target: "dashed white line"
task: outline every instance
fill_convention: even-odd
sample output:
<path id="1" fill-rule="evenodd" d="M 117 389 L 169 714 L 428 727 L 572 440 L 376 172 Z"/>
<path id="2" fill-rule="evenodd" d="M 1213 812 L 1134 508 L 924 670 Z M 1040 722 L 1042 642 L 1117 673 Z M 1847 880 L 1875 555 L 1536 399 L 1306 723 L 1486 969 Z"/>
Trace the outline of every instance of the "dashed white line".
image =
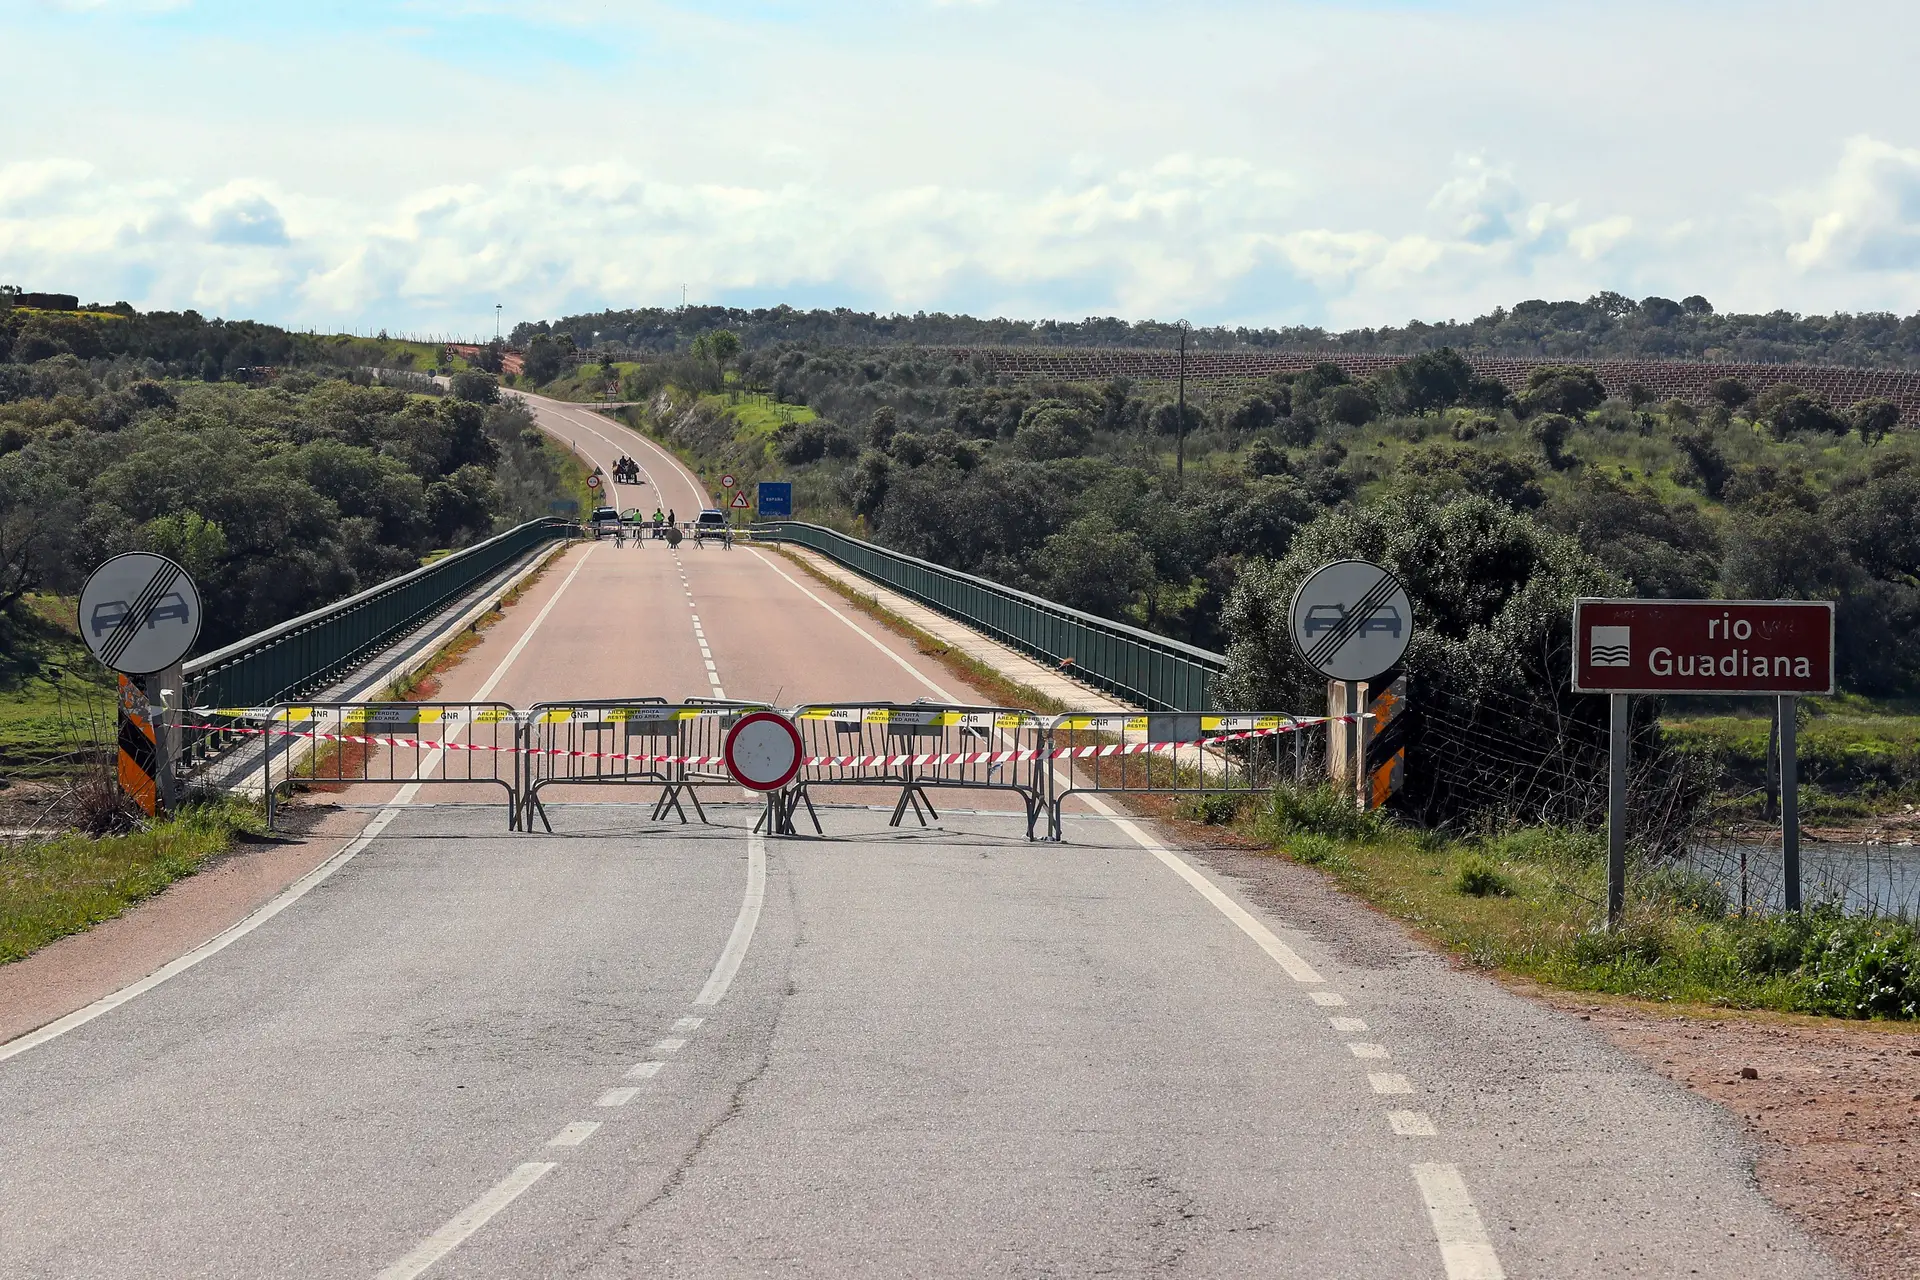
<path id="1" fill-rule="evenodd" d="M 558 1165 L 550 1162 L 529 1162 L 521 1165 L 401 1259 L 379 1273 L 377 1280 L 412 1280 L 425 1272 Z"/>
<path id="2" fill-rule="evenodd" d="M 1392 1056 L 1383 1044 L 1368 1042 L 1350 1042 L 1347 1046 L 1354 1058 L 1369 1060 L 1387 1060 Z"/>
<path id="3" fill-rule="evenodd" d="M 1325 990 L 1315 990 L 1308 993 L 1314 1004 L 1324 1007 L 1342 1007 L 1348 1004 L 1347 998 L 1336 992 Z"/>
<path id="4" fill-rule="evenodd" d="M 575 1147 L 581 1145 L 596 1131 L 601 1127 L 600 1122 L 590 1121 L 577 1121 L 567 1125 L 546 1144 L 551 1147 Z"/>
<path id="5" fill-rule="evenodd" d="M 698 1029 L 705 1021 L 704 1017 L 686 1016 L 676 1020 L 672 1029 L 681 1032 L 688 1032 Z"/>
<path id="6" fill-rule="evenodd" d="M 1410 1095 L 1414 1092 L 1411 1084 L 1405 1075 L 1396 1073 L 1369 1073 L 1368 1078 L 1375 1093 L 1382 1095 Z"/>
<path id="7" fill-rule="evenodd" d="M 1441 1251 L 1447 1280 L 1503 1280 L 1504 1273 L 1458 1168 L 1452 1164 L 1427 1163 L 1411 1166 L 1422 1195 Z"/>
<path id="8" fill-rule="evenodd" d="M 653 1051 L 657 1053 L 668 1054 L 674 1053 L 685 1047 L 687 1040 L 679 1037 L 669 1037 L 658 1041 L 653 1047 Z"/>
<path id="9" fill-rule="evenodd" d="M 1436 1129 L 1430 1118 L 1423 1112 L 1402 1110 L 1388 1112 L 1389 1123 L 1394 1134 L 1401 1136 L 1424 1137 L 1436 1136 Z"/>
<path id="10" fill-rule="evenodd" d="M 638 1087 L 621 1087 L 607 1090 L 596 1100 L 594 1105 L 605 1108 L 610 1108 L 624 1106 L 640 1093 Z"/>
<path id="11" fill-rule="evenodd" d="M 1342 1033 L 1359 1033 L 1367 1030 L 1367 1024 L 1361 1019 L 1352 1017 L 1334 1016 L 1329 1019 L 1330 1026 L 1334 1031 Z"/>
<path id="12" fill-rule="evenodd" d="M 630 1068 L 625 1074 L 627 1078 L 642 1079 L 652 1078 L 658 1074 L 665 1064 L 658 1061 L 643 1061 Z"/>

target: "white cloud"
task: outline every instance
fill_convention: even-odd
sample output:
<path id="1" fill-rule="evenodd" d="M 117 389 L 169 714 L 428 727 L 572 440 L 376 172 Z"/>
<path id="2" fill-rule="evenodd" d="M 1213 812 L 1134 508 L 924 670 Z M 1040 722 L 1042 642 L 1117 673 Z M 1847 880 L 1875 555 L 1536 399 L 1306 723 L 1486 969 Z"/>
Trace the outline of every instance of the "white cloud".
<path id="1" fill-rule="evenodd" d="M 1823 190 L 1788 200 L 1788 208 L 1813 209 L 1804 236 L 1788 249 L 1789 260 L 1802 270 L 1910 272 L 1920 267 L 1920 150 L 1901 148 L 1865 135 L 1847 140 L 1838 165 Z"/>

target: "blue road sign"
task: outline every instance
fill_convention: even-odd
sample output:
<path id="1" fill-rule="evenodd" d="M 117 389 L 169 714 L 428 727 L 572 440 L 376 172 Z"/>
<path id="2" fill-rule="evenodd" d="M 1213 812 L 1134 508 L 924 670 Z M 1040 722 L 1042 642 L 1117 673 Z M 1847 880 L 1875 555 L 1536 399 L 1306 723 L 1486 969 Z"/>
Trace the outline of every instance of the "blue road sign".
<path id="1" fill-rule="evenodd" d="M 792 518 L 792 484 L 788 482 L 758 482 L 757 513 L 759 518 Z"/>

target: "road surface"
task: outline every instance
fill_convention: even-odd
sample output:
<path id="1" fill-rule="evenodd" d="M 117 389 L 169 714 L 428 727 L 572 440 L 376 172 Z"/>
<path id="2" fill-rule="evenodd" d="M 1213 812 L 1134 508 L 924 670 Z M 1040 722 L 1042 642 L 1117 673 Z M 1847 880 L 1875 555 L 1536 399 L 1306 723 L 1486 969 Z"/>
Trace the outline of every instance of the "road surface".
<path id="1" fill-rule="evenodd" d="M 986 804 L 945 811 L 936 827 L 893 829 L 863 806 L 826 809 L 827 839 L 759 839 L 747 801 L 716 806 L 714 826 L 653 824 L 628 793 L 571 789 L 550 801 L 554 835 L 513 834 L 474 788 L 355 788 L 340 799 L 370 805 L 368 836 L 220 945 L 113 1008 L 90 1010 L 0 1051 L 0 1276 L 1223 1276 L 1328 1277 L 1825 1276 L 1829 1265 L 1753 1188 L 1748 1153 L 1727 1117 L 1615 1053 L 1583 1025 L 1430 957 L 1392 925 L 1325 892 L 1314 872 L 1233 854 L 1171 851 L 1144 825 L 1080 813 L 1062 846 L 1028 844 L 1015 817 Z M 447 680 L 443 696 L 531 702 L 591 696 L 726 696 L 781 701 L 969 696 L 941 669 L 763 551 L 594 545 L 571 550 Z M 683 516 L 697 509 L 696 483 L 653 445 L 580 409 L 533 402 L 542 423 L 603 465 L 630 452 Z"/>

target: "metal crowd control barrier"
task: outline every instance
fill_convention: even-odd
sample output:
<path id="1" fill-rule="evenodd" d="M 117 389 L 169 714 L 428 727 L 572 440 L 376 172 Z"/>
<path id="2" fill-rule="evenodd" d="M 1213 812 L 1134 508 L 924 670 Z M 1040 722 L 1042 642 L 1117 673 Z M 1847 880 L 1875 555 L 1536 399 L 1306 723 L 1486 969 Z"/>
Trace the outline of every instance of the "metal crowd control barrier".
<path id="1" fill-rule="evenodd" d="M 1045 800 L 1044 724 L 1036 714 L 1021 709 L 913 703 L 825 703 L 800 705 L 788 712 L 801 732 L 804 756 L 823 762 L 806 766 L 786 790 L 780 812 L 786 830 L 798 806 L 805 803 L 817 833 L 822 829 L 808 793 L 819 787 L 847 786 L 899 788 L 889 826 L 899 826 L 910 808 L 922 826 L 938 816 L 928 792 L 935 789 L 1012 791 L 1023 799 L 1029 839 L 1033 837 Z"/>
<path id="2" fill-rule="evenodd" d="M 798 521 L 767 521 L 751 527 L 755 540 L 791 542 L 823 554 L 868 579 L 892 588 L 1016 648 L 1071 669 L 1076 676 L 1142 706 L 1157 709 L 1202 711 L 1209 708 L 1212 684 L 1226 668 L 1226 656 L 1075 609 L 818 526 Z"/>
<path id="3" fill-rule="evenodd" d="M 1046 738 L 1052 766 L 1047 772 L 1047 840 L 1060 841 L 1063 833 L 1062 807 L 1069 795 L 1089 793 L 1163 794 L 1167 795 L 1254 794 L 1269 791 L 1287 774 L 1300 781 L 1305 767 L 1303 726 L 1314 723 L 1288 715 L 1204 715 L 1195 713 L 1149 712 L 1145 713 L 1071 713 L 1054 717 L 1047 725 Z"/>
<path id="4" fill-rule="evenodd" d="M 520 736 L 520 815 L 523 828 L 530 830 L 536 816 L 546 831 L 553 830 L 539 792 L 549 786 L 653 786 L 661 788 L 650 817 L 657 822 L 673 812 L 684 825 L 690 821 L 681 800 L 691 801 L 702 824 L 708 821 L 698 795 L 699 787 L 738 788 L 721 761 L 726 735 L 736 720 L 763 704 L 709 699 L 674 704 L 655 696 L 536 704 L 525 715 Z"/>
<path id="5" fill-rule="evenodd" d="M 266 716 L 263 776 L 267 826 L 273 826 L 277 788 L 288 785 L 341 786 L 357 783 L 494 784 L 506 789 L 509 830 L 519 827 L 518 740 L 517 712 L 510 705 L 496 702 L 321 702 L 274 706 Z"/>

